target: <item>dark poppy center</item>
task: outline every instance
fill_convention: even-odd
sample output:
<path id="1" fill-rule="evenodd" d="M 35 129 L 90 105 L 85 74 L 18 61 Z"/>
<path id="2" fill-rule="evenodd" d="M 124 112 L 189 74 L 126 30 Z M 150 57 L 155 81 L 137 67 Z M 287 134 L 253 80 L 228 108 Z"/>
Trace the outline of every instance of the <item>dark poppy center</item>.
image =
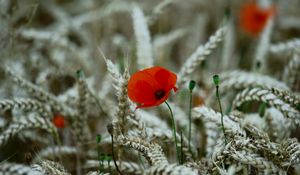
<path id="1" fill-rule="evenodd" d="M 256 22 L 261 23 L 265 21 L 266 17 L 266 15 L 262 13 L 258 12 L 256 13 L 255 13 L 253 17 Z"/>
<path id="2" fill-rule="evenodd" d="M 163 98 L 165 96 L 166 92 L 164 90 L 160 89 L 158 90 L 156 90 L 154 94 L 156 99 L 159 100 Z"/>

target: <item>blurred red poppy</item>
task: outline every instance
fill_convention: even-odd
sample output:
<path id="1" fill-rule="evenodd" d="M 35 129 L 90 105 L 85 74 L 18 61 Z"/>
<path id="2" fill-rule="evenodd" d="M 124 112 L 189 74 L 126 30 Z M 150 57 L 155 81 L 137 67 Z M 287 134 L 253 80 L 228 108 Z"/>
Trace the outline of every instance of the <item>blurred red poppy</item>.
<path id="1" fill-rule="evenodd" d="M 259 6 L 259 5 L 254 2 L 253 2 L 243 5 L 240 11 L 240 27 L 246 32 L 253 36 L 256 36 L 262 31 L 266 24 L 268 20 L 271 16 L 275 14 L 276 10 L 275 4 L 269 7 L 264 8 Z"/>
<path id="2" fill-rule="evenodd" d="M 177 75 L 172 72 L 162 67 L 157 66 L 149 68 L 137 72 L 132 75 L 128 83 L 128 95 L 131 100 L 139 104 L 137 108 L 141 108 L 157 106 L 166 101 L 169 96 L 170 92 L 172 89 L 176 92 L 177 88 L 175 86 L 177 79 Z"/>
<path id="3" fill-rule="evenodd" d="M 60 114 L 55 114 L 52 121 L 57 128 L 64 128 L 65 126 L 65 121 L 64 117 Z"/>

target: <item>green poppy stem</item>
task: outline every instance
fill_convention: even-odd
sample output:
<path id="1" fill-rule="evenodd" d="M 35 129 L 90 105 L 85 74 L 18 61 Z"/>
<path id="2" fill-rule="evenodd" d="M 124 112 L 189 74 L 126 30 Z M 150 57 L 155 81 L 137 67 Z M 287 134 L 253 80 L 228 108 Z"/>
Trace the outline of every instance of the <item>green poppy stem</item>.
<path id="1" fill-rule="evenodd" d="M 225 140 L 224 138 L 225 142 L 225 145 L 227 145 L 227 142 L 225 130 L 223 119 L 223 112 L 221 102 L 220 100 L 219 89 L 220 80 L 218 75 L 214 75 L 213 77 L 213 81 L 216 87 L 216 95 L 220 110 L 221 116 L 221 123 L 224 136 Z"/>
<path id="2" fill-rule="evenodd" d="M 103 166 L 103 161 L 101 161 L 102 159 L 101 160 L 100 146 L 99 145 L 102 139 L 102 136 L 101 135 L 97 135 L 96 137 L 97 147 L 97 151 L 99 166 L 99 172 L 102 173 L 103 173 L 104 165 Z"/>
<path id="3" fill-rule="evenodd" d="M 177 160 L 179 163 L 180 164 L 181 164 L 180 157 L 180 150 L 177 144 L 178 143 L 177 141 L 176 132 L 177 134 L 176 129 L 176 127 L 174 118 L 172 110 L 170 106 L 166 100 L 165 103 L 167 106 L 170 112 L 170 115 L 173 127 L 173 135 L 176 148 Z"/>
<path id="4" fill-rule="evenodd" d="M 191 120 L 192 120 L 191 117 L 192 104 L 193 98 L 193 89 L 194 89 L 196 85 L 196 81 L 192 80 L 189 83 L 189 95 L 190 93 L 189 99 L 190 97 L 189 104 L 189 114 L 188 112 L 189 118 L 189 126 L 188 141 L 189 151 L 193 156 L 191 149 L 191 127 L 192 129 Z"/>
<path id="5" fill-rule="evenodd" d="M 120 175 L 123 175 L 119 169 L 117 163 L 116 162 L 116 158 L 114 152 L 114 139 L 112 134 L 111 136 L 111 140 L 112 142 L 111 147 L 112 151 L 112 155 L 115 166 L 115 167 L 117 171 Z"/>
<path id="6" fill-rule="evenodd" d="M 52 131 L 52 135 L 53 135 L 55 140 L 58 145 L 59 152 L 61 150 L 62 144 L 61 139 L 60 141 L 59 132 L 58 134 L 57 130 L 51 129 Z M 59 160 L 62 164 L 62 161 L 63 163 L 61 155 L 59 155 Z"/>
<path id="7" fill-rule="evenodd" d="M 219 105 L 221 116 L 221 123 L 224 136 L 225 140 L 225 145 L 227 145 L 227 142 L 225 130 L 223 118 L 224 117 L 221 103 L 220 99 L 219 90 L 219 86 L 216 86 L 216 92 L 217 100 Z"/>
<path id="8" fill-rule="evenodd" d="M 140 167 L 140 168 L 143 172 L 146 168 L 144 163 L 142 159 L 141 153 L 138 153 L 138 159 L 141 166 Z"/>
<path id="9" fill-rule="evenodd" d="M 190 89 L 190 94 L 189 109 L 189 115 L 188 113 L 189 117 L 189 133 L 188 138 L 189 152 L 191 153 L 192 152 L 191 149 L 191 126 L 192 128 L 191 121 L 192 120 L 191 117 L 192 101 L 192 92 Z"/>
<path id="10" fill-rule="evenodd" d="M 180 152 L 181 153 L 180 156 L 181 160 L 180 158 L 181 161 L 181 165 L 182 164 L 184 163 L 183 152 L 183 132 L 181 129 L 180 134 L 180 145 L 181 143 Z"/>

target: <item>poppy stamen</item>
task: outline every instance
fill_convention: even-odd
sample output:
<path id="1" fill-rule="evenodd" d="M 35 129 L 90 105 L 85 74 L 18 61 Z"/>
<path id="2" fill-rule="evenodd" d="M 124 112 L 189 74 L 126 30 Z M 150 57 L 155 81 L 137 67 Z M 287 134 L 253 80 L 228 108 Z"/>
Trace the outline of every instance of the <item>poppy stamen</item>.
<path id="1" fill-rule="evenodd" d="M 156 91 L 155 92 L 154 94 L 156 99 L 159 100 L 161 99 L 165 96 L 166 92 L 162 89 L 160 89 Z"/>

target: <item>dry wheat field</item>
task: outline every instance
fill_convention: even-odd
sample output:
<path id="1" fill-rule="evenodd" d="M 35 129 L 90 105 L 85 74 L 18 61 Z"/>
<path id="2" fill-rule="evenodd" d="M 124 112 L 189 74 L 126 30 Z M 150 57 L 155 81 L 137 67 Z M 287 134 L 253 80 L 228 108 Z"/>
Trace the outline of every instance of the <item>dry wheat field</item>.
<path id="1" fill-rule="evenodd" d="M 157 175 L 194 175 L 198 174 L 245 175 L 291 174 L 300 175 L 300 0 L 0 0 L 0 175 L 126 175 L 130 174 Z"/>

